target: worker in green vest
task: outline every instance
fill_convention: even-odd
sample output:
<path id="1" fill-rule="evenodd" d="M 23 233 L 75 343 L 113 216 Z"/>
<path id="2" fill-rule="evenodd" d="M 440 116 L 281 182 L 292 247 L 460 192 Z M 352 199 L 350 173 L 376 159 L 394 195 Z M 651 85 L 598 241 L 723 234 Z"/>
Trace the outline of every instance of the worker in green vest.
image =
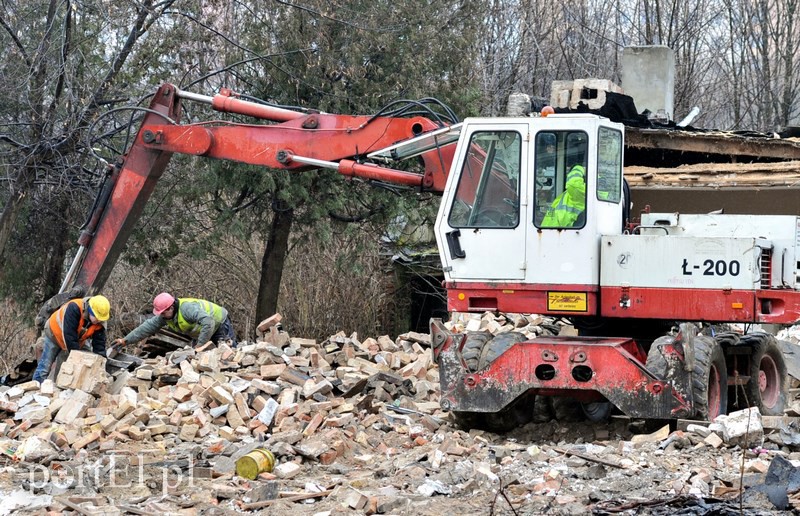
<path id="1" fill-rule="evenodd" d="M 564 191 L 554 200 L 544 217 L 541 226 L 547 228 L 569 228 L 582 225 L 582 221 L 578 222 L 586 207 L 586 171 L 584 166 L 577 164 L 572 167 L 568 173 Z"/>
<path id="2" fill-rule="evenodd" d="M 114 347 L 123 346 L 141 341 L 155 334 L 162 328 L 166 327 L 170 330 L 188 337 L 195 341 L 195 345 L 202 345 L 212 340 L 216 345 L 221 341 L 230 341 L 233 348 L 238 344 L 227 310 L 223 307 L 206 300 L 190 298 L 175 298 L 171 294 L 164 292 L 156 296 L 153 302 L 153 317 L 144 322 L 125 336 L 114 341 Z"/>

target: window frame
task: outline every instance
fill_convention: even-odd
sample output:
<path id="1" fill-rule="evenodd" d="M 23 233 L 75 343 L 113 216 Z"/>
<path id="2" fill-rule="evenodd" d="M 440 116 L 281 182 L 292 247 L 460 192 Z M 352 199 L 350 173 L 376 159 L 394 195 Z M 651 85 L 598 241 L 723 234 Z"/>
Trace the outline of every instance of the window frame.
<path id="1" fill-rule="evenodd" d="M 619 204 L 623 196 L 622 188 L 623 168 L 623 141 L 621 131 L 608 127 L 598 127 L 597 164 L 594 177 L 596 186 L 595 191 L 597 200 L 603 202 L 614 204 Z M 618 145 L 616 151 L 616 170 L 614 171 L 616 176 L 616 187 L 615 191 L 610 193 L 616 193 L 615 197 L 601 198 L 601 169 L 604 169 L 606 164 L 604 146 L 609 139 L 603 135 L 603 131 L 615 135 Z"/>
<path id="2" fill-rule="evenodd" d="M 507 130 L 476 130 L 470 136 L 469 143 L 447 218 L 448 225 L 453 228 L 464 229 L 515 229 L 521 224 L 521 194 L 523 150 L 525 139 L 520 131 L 515 129 Z M 482 209 L 495 210 L 505 221 L 507 216 L 509 224 L 488 224 L 479 219 L 482 213 Z M 473 203 L 465 202 L 462 188 L 470 188 L 470 183 L 475 184 L 475 192 L 468 197 Z M 507 206 L 512 210 L 505 214 L 488 204 L 489 208 L 484 208 L 487 202 L 493 201 L 500 207 Z M 516 156 L 498 156 L 498 152 L 512 148 L 516 146 Z M 491 195 L 499 195 L 506 186 L 509 194 L 513 194 L 515 198 L 505 197 L 492 199 Z M 498 143 L 513 134 L 512 143 L 498 150 Z M 466 209 L 466 219 L 462 220 L 453 215 L 458 208 Z M 487 145 L 481 141 L 481 136 L 485 137 L 492 134 L 495 139 L 485 139 L 493 143 Z M 474 167 L 476 161 L 480 161 L 480 170 L 476 171 Z M 504 172 L 497 167 L 498 162 L 503 164 Z M 504 185 L 501 176 L 506 178 L 508 185 Z M 513 167 L 513 157 L 516 162 L 516 168 Z M 476 172 L 480 174 L 476 181 L 475 176 Z M 485 156 L 476 158 L 480 153 Z"/>
<path id="3" fill-rule="evenodd" d="M 561 129 L 556 130 L 539 131 L 536 135 L 534 149 L 538 150 L 534 157 L 534 180 L 532 222 L 537 229 L 544 230 L 580 230 L 586 226 L 588 203 L 588 192 L 584 191 L 583 201 L 584 199 L 583 219 L 581 225 L 571 226 L 555 226 L 542 224 L 553 204 L 566 190 L 567 179 L 570 171 L 577 163 L 572 163 L 567 171 L 568 163 L 572 162 L 575 158 L 569 158 L 569 152 L 573 150 L 575 144 L 569 141 L 575 138 L 583 139 L 582 149 L 579 151 L 583 156 L 581 165 L 585 168 L 584 182 L 588 187 L 589 165 L 589 134 L 583 129 Z M 545 185 L 540 183 L 538 173 L 541 168 L 539 160 L 540 152 L 540 138 L 550 135 L 555 135 L 556 147 L 555 169 L 552 188 L 556 188 L 555 194 L 547 201 L 542 200 L 541 192 Z M 541 220 L 536 220 L 541 213 Z M 577 221 L 582 217 L 579 214 Z"/>

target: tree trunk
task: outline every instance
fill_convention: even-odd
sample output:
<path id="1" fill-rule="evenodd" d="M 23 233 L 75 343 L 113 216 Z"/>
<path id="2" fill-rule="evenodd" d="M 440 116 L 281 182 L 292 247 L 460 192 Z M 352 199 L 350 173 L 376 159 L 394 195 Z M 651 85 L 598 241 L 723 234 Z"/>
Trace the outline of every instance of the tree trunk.
<path id="1" fill-rule="evenodd" d="M 57 230 L 53 232 L 56 236 L 50 238 L 47 247 L 47 254 L 48 258 L 45 264 L 45 277 L 43 297 L 44 300 L 48 299 L 59 292 L 64 275 L 64 265 L 67 253 L 72 245 L 72 241 L 68 226 L 63 218 L 54 217 L 52 224 Z M 66 208 L 62 204 L 61 209 L 66 211 Z"/>
<path id="2" fill-rule="evenodd" d="M 9 199 L 0 216 L 0 258 L 4 254 L 6 246 L 10 238 L 17 219 L 23 208 L 32 181 L 26 177 L 24 177 L 17 181 L 16 191 L 12 191 Z"/>
<path id="3" fill-rule="evenodd" d="M 783 91 L 781 106 L 781 116 L 779 129 L 784 130 L 790 123 L 793 109 L 795 93 L 794 77 L 795 69 L 794 59 L 797 48 L 794 37 L 795 33 L 795 21 L 794 17 L 797 5 L 795 1 L 786 3 L 785 21 L 784 46 L 783 58 L 784 64 L 784 74 L 782 87 Z"/>
<path id="4" fill-rule="evenodd" d="M 282 210 L 274 210 L 274 214 L 262 260 L 258 295 L 256 305 L 256 320 L 260 321 L 276 313 L 278 298 L 282 275 L 289 244 L 289 238 L 293 221 L 293 208 Z"/>

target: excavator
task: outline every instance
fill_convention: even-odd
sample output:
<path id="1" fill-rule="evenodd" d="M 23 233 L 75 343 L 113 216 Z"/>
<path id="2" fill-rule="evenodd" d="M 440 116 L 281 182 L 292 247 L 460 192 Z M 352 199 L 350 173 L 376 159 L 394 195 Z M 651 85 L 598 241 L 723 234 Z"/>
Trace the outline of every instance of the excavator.
<path id="1" fill-rule="evenodd" d="M 788 399 L 786 347 L 768 332 L 736 330 L 757 325 L 790 325 L 800 320 L 800 216 L 644 213 L 632 221 L 630 195 L 623 177 L 625 126 L 594 114 L 556 114 L 551 111 L 520 117 L 468 118 L 460 122 L 418 109 L 357 116 L 298 111 L 252 100 L 225 88 L 213 96 L 198 95 L 165 83 L 156 91 L 130 149 L 111 166 L 79 240 L 79 248 L 61 290 L 79 285 L 91 291 L 101 289 L 172 155 L 177 153 L 295 171 L 329 168 L 346 177 L 402 185 L 442 195 L 435 227 L 449 311 L 541 314 L 571 321 L 578 335 L 542 335 L 530 340 L 520 333 L 453 332 L 439 319 L 431 319 L 432 355 L 440 370 L 441 406 L 464 425 L 503 430 L 530 420 L 535 396 L 569 397 L 581 403 L 590 419 L 601 419 L 615 409 L 631 417 L 650 419 L 712 419 L 735 406 L 757 406 L 762 414 L 782 414 Z M 221 120 L 181 124 L 181 104 L 188 102 L 202 103 L 251 123 Z M 583 184 L 569 190 L 571 201 L 563 201 L 577 165 L 583 169 Z M 572 214 L 565 218 L 549 216 L 558 209 Z"/>

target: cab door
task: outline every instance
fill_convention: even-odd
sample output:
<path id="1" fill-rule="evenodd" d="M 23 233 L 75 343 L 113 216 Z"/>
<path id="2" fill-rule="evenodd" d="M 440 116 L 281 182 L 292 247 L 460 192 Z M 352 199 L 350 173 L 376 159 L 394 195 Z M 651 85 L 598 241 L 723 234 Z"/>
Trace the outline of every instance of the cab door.
<path id="1" fill-rule="evenodd" d="M 525 278 L 526 218 L 527 200 L 521 192 L 527 192 L 527 149 L 529 141 L 528 124 L 516 123 L 487 121 L 465 124 L 456 155 L 455 164 L 445 189 L 436 225 L 436 233 L 446 277 L 453 280 L 521 280 Z"/>

